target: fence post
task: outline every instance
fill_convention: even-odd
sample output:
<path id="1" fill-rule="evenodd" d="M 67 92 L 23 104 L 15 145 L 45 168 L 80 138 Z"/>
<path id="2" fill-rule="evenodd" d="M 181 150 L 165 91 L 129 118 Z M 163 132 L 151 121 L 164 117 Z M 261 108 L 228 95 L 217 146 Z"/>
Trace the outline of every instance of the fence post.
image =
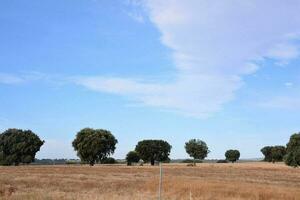
<path id="1" fill-rule="evenodd" d="M 160 161 L 159 166 L 160 170 L 159 185 L 159 189 L 158 200 L 161 200 L 162 184 L 162 165 Z"/>

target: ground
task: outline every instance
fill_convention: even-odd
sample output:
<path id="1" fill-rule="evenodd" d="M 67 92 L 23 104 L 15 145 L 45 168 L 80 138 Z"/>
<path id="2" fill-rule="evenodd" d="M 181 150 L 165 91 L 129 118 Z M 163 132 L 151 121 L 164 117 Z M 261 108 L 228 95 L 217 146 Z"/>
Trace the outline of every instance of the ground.
<path id="1" fill-rule="evenodd" d="M 120 199 L 124 200 L 145 199 L 157 199 L 158 194 L 159 166 L 142 166 L 108 165 L 97 165 L 92 167 L 84 165 L 73 166 L 69 165 L 53 166 L 34 166 L 5 167 L 0 167 L 0 199 L 104 199 Z M 256 200 L 300 200 L 300 168 L 294 168 L 288 167 L 281 163 L 279 164 L 257 162 L 255 163 L 215 164 L 202 163 L 194 167 L 189 167 L 184 164 L 163 164 L 163 182 L 162 199 L 174 199 L 227 200 L 239 200 L 243 199 Z"/>

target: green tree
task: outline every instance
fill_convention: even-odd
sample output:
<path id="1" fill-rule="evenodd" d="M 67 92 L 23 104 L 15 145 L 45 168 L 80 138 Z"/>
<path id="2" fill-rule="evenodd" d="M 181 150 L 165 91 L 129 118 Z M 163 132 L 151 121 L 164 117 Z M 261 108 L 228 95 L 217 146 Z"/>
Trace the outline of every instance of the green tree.
<path id="1" fill-rule="evenodd" d="M 271 162 L 272 162 L 272 157 L 271 153 L 272 147 L 270 146 L 266 146 L 262 148 L 261 151 L 264 156 L 264 161 Z"/>
<path id="2" fill-rule="evenodd" d="M 135 163 L 139 162 L 140 158 L 137 152 L 135 151 L 131 151 L 127 153 L 126 157 L 127 165 L 132 165 L 130 164 Z"/>
<path id="3" fill-rule="evenodd" d="M 295 134 L 294 134 L 291 136 L 289 141 L 287 145 L 285 160 L 285 163 L 290 166 L 296 167 L 300 166 L 300 132 Z"/>
<path id="4" fill-rule="evenodd" d="M 39 137 L 34 133 L 30 130 L 13 129 L 9 129 L 0 134 L 0 164 L 3 165 L 19 165 L 20 163 L 27 164 L 28 164 L 34 161 L 36 153 L 40 150 L 40 148 L 44 143 L 44 141 L 41 141 Z"/>
<path id="5" fill-rule="evenodd" d="M 89 163 L 92 167 L 96 162 L 100 162 L 107 158 L 109 155 L 113 154 L 116 148 L 117 140 L 111 133 L 110 131 L 101 129 L 97 129 L 85 128 L 78 132 L 72 144 L 74 148 L 81 160 L 81 161 Z"/>
<path id="6" fill-rule="evenodd" d="M 227 160 L 233 163 L 237 161 L 238 159 L 239 161 L 240 153 L 238 150 L 227 150 L 225 154 L 226 160 Z"/>
<path id="7" fill-rule="evenodd" d="M 192 139 L 185 143 L 185 149 L 189 156 L 194 158 L 194 165 L 196 165 L 196 164 L 195 160 L 198 159 L 203 160 L 206 156 L 207 158 L 208 153 L 210 152 L 207 145 L 204 141 L 196 139 Z"/>
<path id="8" fill-rule="evenodd" d="M 271 149 L 271 159 L 273 163 L 278 162 L 284 161 L 283 160 L 283 159 L 286 153 L 286 148 L 283 146 L 273 146 Z"/>
<path id="9" fill-rule="evenodd" d="M 168 161 L 169 159 L 169 155 L 172 147 L 171 146 L 168 142 L 161 140 L 144 140 L 137 143 L 135 150 L 143 161 L 152 163 L 150 164 L 153 165 L 154 165 L 155 161 Z"/>
<path id="10" fill-rule="evenodd" d="M 275 146 L 265 146 L 265 147 L 261 149 L 261 151 L 265 157 L 264 160 L 264 161 L 271 162 L 275 163 L 276 162 L 282 161 L 286 153 L 286 148 L 284 146 L 280 146 L 279 145 Z"/>

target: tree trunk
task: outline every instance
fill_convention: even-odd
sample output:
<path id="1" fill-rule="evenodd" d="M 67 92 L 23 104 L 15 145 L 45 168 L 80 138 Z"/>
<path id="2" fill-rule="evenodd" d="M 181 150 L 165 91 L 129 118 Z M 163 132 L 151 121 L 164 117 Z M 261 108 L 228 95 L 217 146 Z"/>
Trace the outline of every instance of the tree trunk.
<path id="1" fill-rule="evenodd" d="M 151 159 L 151 165 L 154 166 L 154 161 L 155 163 L 154 159 Z"/>

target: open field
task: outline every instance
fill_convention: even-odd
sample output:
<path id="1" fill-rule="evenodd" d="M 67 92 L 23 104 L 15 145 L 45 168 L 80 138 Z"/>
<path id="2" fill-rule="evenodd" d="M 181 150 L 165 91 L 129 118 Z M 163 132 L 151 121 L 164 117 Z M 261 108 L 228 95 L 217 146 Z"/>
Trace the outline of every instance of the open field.
<path id="1" fill-rule="evenodd" d="M 137 166 L 129 167 L 122 165 L 98 165 L 93 167 L 85 166 L 67 166 L 30 166 L 8 167 L 0 167 L 0 199 L 157 199 L 158 182 L 159 170 L 158 166 L 153 167 L 149 166 Z M 224 200 L 229 199 L 250 199 L 265 200 L 269 199 L 288 200 L 296 200 L 300 199 L 300 169 L 290 168 L 282 164 L 260 163 L 213 164 L 204 163 L 200 164 L 196 167 L 188 167 L 182 164 L 164 164 L 163 190 L 162 199 L 200 199 L 207 200 L 220 199 Z"/>

